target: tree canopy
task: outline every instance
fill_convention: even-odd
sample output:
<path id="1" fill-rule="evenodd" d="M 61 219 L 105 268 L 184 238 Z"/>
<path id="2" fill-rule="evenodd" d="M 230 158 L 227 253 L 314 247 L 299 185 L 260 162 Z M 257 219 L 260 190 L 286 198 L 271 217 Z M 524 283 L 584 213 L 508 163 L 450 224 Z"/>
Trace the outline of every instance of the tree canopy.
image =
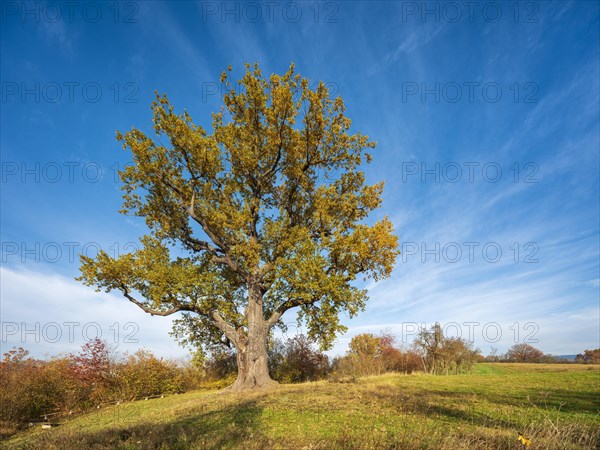
<path id="1" fill-rule="evenodd" d="M 520 343 L 512 346 L 507 352 L 506 356 L 508 360 L 520 362 L 539 362 L 544 355 L 542 351 L 526 343 Z"/>

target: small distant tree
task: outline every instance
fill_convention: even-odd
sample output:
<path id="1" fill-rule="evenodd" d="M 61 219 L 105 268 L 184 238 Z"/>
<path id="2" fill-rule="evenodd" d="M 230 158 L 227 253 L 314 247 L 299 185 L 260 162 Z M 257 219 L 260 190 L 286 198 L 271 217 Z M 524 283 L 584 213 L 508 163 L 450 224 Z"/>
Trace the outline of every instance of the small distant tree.
<path id="1" fill-rule="evenodd" d="M 445 337 L 439 322 L 429 329 L 422 329 L 414 343 L 414 345 L 421 353 L 425 367 L 430 374 L 456 374 L 470 371 L 474 363 L 480 359 L 480 355 L 479 350 L 473 348 L 471 343 L 459 337 Z"/>
<path id="2" fill-rule="evenodd" d="M 443 343 L 444 336 L 440 324 L 436 322 L 431 329 L 421 329 L 413 344 L 415 348 L 421 352 L 424 366 L 429 373 L 436 373 L 439 366 L 439 361 L 441 358 L 441 350 Z"/>
<path id="3" fill-rule="evenodd" d="M 585 350 L 583 354 L 578 354 L 575 359 L 576 362 L 581 363 L 600 363 L 600 348 L 596 349 L 590 350 Z"/>
<path id="4" fill-rule="evenodd" d="M 528 344 L 524 343 L 520 343 L 512 346 L 508 351 L 506 356 L 509 361 L 520 362 L 524 362 L 535 363 L 540 362 L 544 354 L 542 351 Z"/>
<path id="5" fill-rule="evenodd" d="M 485 358 L 485 362 L 497 362 L 501 360 L 501 356 L 498 354 L 498 350 L 496 347 L 492 346 L 491 345 L 490 352 Z"/>
<path id="6" fill-rule="evenodd" d="M 349 345 L 349 353 L 355 355 L 373 358 L 380 356 L 382 352 L 382 343 L 380 338 L 370 333 L 363 333 L 353 337 Z"/>
<path id="7" fill-rule="evenodd" d="M 100 382 L 108 377 L 110 367 L 109 350 L 106 342 L 96 338 L 83 345 L 81 351 L 77 354 L 71 354 L 70 358 L 72 362 L 71 369 L 77 378 L 85 382 L 92 382 L 90 383 Z"/>
<path id="8" fill-rule="evenodd" d="M 383 350 L 383 344 L 381 338 L 371 333 L 363 333 L 353 337 L 349 345 L 348 353 L 343 364 L 352 375 L 366 375 L 379 374 L 384 371 Z"/>
<path id="9" fill-rule="evenodd" d="M 93 403 L 105 401 L 112 395 L 112 389 L 115 382 L 116 374 L 111 359 L 109 345 L 104 341 L 96 338 L 82 345 L 80 353 L 69 354 L 69 369 L 72 376 L 81 383 L 81 388 L 79 393 L 81 400 L 88 399 Z"/>

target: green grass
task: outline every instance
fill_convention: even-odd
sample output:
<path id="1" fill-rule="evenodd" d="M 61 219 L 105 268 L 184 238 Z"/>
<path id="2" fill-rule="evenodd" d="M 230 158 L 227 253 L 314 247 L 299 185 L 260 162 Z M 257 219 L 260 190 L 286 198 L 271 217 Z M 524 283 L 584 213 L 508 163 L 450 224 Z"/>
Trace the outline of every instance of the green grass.
<path id="1" fill-rule="evenodd" d="M 360 379 L 354 383 L 323 382 L 281 386 L 274 391 L 242 394 L 198 391 L 164 398 L 112 406 L 65 421 L 61 426 L 46 431 L 39 427 L 20 433 L 2 444 L 8 448 L 120 448 L 124 449 L 197 448 L 365 449 L 478 448 L 485 449 L 522 448 L 517 439 L 517 433 L 522 432 L 533 441 L 531 448 L 600 448 L 600 366 L 573 365 L 479 364 L 473 374 L 456 376 L 400 375 L 391 374 Z"/>

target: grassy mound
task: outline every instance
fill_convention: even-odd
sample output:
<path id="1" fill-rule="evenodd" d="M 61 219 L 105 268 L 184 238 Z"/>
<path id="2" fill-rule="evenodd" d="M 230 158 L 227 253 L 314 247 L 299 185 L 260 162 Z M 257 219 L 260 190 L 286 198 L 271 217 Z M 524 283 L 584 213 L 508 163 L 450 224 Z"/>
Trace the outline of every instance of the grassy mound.
<path id="1" fill-rule="evenodd" d="M 194 392 L 163 398 L 112 406 L 65 421 L 59 426 L 46 430 L 38 426 L 15 436 L 2 444 L 8 448 L 88 448 L 157 449 L 217 448 L 348 449 L 495 448 L 524 448 L 517 439 L 519 431 L 532 440 L 531 449 L 550 448 L 578 449 L 600 447 L 600 366 L 573 365 L 479 364 L 473 374 L 453 376 L 403 375 L 390 374 L 340 382 L 323 382 L 282 386 L 274 391 L 251 393 Z"/>

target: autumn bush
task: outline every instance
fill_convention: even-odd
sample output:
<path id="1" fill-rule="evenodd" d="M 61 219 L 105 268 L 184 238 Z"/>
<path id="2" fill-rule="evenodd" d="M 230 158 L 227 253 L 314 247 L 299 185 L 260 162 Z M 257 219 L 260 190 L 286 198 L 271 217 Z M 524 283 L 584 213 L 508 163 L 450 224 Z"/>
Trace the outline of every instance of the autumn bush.
<path id="1" fill-rule="evenodd" d="M 280 342 L 274 346 L 273 350 L 269 354 L 270 369 L 272 377 L 279 382 L 290 383 L 313 381 L 326 377 L 329 371 L 329 360 L 327 356 L 314 348 L 314 342 L 304 335 L 298 335 L 293 338 L 288 339 L 285 343 Z"/>
<path id="2" fill-rule="evenodd" d="M 118 366 L 116 377 L 117 381 L 116 386 L 117 396 L 121 399 L 126 400 L 130 400 L 141 397 L 151 396 L 159 394 L 183 392 L 185 387 L 179 369 L 175 363 L 158 358 L 148 351 L 144 350 L 138 350 L 135 354 L 128 357 L 126 361 Z"/>
<path id="3" fill-rule="evenodd" d="M 233 350 L 227 349 L 215 349 L 203 360 L 203 366 L 207 380 L 217 380 L 227 378 L 237 373 L 237 366 L 236 355 Z"/>
<path id="4" fill-rule="evenodd" d="M 422 359 L 418 353 L 412 349 L 408 349 L 392 347 L 389 347 L 385 349 L 383 357 L 385 362 L 384 366 L 387 372 L 396 372 L 408 374 L 423 370 L 423 363 Z"/>
<path id="5" fill-rule="evenodd" d="M 67 410 L 75 407 L 81 402 L 85 389 L 83 385 L 74 377 L 69 369 L 70 362 L 68 358 L 56 358 L 49 361 L 40 361 L 30 358 L 27 351 L 22 348 L 18 348 L 5 353 L 0 366 L 0 421 L 2 421 L 2 429 L 15 431 L 18 425 L 30 420 L 39 419 L 44 414 L 58 409 Z"/>
<path id="6" fill-rule="evenodd" d="M 458 337 L 448 337 L 444 335 L 443 330 L 439 323 L 437 323 L 429 329 L 422 328 L 413 343 L 413 347 L 419 353 L 428 372 L 435 375 L 444 375 L 465 373 L 469 373 L 472 369 L 475 363 L 481 360 L 480 350 L 474 348 L 471 342 Z"/>
<path id="7" fill-rule="evenodd" d="M 348 353 L 344 356 L 336 359 L 333 364 L 333 371 L 338 376 L 348 376 L 352 377 L 374 375 L 378 375 L 389 372 L 412 373 L 423 369 L 422 359 L 417 352 L 412 349 L 400 348 L 396 346 L 395 337 L 387 332 L 377 335 L 369 333 L 364 333 L 353 337 L 350 343 Z"/>
<path id="8" fill-rule="evenodd" d="M 114 398 L 115 387 L 119 384 L 116 375 L 116 355 L 112 354 L 107 344 L 97 338 L 83 345 L 79 353 L 69 355 L 69 372 L 79 383 L 81 387 L 78 405 L 81 407 L 87 407 L 111 400 Z"/>
<path id="9" fill-rule="evenodd" d="M 191 364 L 181 364 L 155 357 L 150 351 L 141 350 L 132 355 L 118 355 L 107 347 L 106 343 L 97 339 L 85 344 L 79 353 L 43 361 L 31 358 L 27 350 L 18 347 L 5 353 L 0 364 L 0 432 L 3 436 L 10 435 L 29 422 L 41 420 L 47 413 L 58 412 L 64 413 L 83 410 L 102 403 L 129 400 L 160 394 L 177 393 L 199 388 L 204 380 L 202 372 Z"/>

